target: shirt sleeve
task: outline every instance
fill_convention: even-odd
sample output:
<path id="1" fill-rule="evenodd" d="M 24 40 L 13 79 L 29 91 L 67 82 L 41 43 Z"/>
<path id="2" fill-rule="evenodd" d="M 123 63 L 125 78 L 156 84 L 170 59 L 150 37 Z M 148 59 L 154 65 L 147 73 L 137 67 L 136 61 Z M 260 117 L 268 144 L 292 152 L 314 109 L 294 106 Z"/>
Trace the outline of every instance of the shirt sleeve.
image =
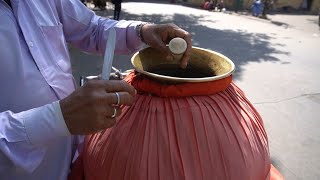
<path id="1" fill-rule="evenodd" d="M 51 104 L 18 113 L 14 113 L 10 111 L 0 112 L 0 119 L 0 172 L 4 167 L 7 159 L 16 166 L 20 167 L 31 173 L 41 163 L 46 151 L 45 145 L 55 138 L 65 136 L 71 136 L 64 121 L 58 100 L 57 102 Z M 3 160 L 4 156 L 6 160 Z"/>
<path id="2" fill-rule="evenodd" d="M 60 21 L 63 25 L 63 29 L 66 41 L 86 52 L 102 54 L 105 50 L 107 38 L 108 28 L 114 27 L 117 35 L 115 52 L 118 54 L 127 54 L 132 53 L 136 51 L 141 48 L 144 44 L 138 36 L 135 29 L 136 26 L 142 22 L 138 21 L 117 21 L 110 19 L 105 18 L 98 16 L 92 11 L 86 7 L 78 0 L 56 0 L 56 6 Z"/>

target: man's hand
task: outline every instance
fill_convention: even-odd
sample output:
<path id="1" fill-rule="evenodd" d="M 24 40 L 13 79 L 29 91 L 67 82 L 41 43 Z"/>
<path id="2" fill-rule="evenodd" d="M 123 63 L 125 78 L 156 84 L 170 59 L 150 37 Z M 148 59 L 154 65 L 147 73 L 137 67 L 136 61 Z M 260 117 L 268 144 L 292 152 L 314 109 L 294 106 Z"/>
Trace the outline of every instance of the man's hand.
<path id="1" fill-rule="evenodd" d="M 67 126 L 71 134 L 91 134 L 110 127 L 114 125 L 116 121 L 115 118 L 110 117 L 114 114 L 116 107 L 116 116 L 119 116 L 121 113 L 120 105 L 132 105 L 134 97 L 136 92 L 134 88 L 130 85 L 124 81 L 112 80 L 107 81 L 103 80 L 91 80 L 75 91 L 70 95 L 64 99 L 61 100 L 60 103 L 61 110 Z M 114 92 L 118 92 L 120 99 L 119 105 L 116 105 L 118 100 L 117 96 Z"/>
<path id="2" fill-rule="evenodd" d="M 170 51 L 168 47 L 165 45 L 169 43 L 171 39 L 178 37 L 183 38 L 187 43 L 187 48 L 181 60 L 181 68 L 186 68 L 187 65 L 190 57 L 192 46 L 191 39 L 191 35 L 187 32 L 184 30 L 173 24 L 162 24 L 158 25 L 154 24 L 147 24 L 142 27 L 141 31 L 141 35 L 146 44 L 147 44 L 152 47 L 156 48 L 160 50 L 166 55 L 168 61 L 169 60 L 173 60 L 173 56 Z"/>

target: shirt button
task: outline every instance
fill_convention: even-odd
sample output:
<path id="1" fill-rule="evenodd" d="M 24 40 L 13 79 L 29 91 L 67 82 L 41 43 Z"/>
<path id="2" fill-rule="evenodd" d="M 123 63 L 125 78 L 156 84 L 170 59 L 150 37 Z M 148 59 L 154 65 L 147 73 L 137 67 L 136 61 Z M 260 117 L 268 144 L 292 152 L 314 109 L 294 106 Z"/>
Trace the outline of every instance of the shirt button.
<path id="1" fill-rule="evenodd" d="M 29 41 L 31 42 L 28 42 L 28 46 L 31 47 L 35 46 L 34 45 L 33 42 Z"/>

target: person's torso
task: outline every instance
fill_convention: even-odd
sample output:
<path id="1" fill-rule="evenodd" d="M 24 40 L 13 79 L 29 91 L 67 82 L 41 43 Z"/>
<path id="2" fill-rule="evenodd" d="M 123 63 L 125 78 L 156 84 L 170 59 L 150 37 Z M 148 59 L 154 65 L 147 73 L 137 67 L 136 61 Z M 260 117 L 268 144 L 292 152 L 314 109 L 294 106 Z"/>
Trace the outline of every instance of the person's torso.
<path id="1" fill-rule="evenodd" d="M 0 0 L 0 85 L 0 112 L 10 110 L 15 113 L 44 105 L 56 101 L 65 97 L 73 91 L 75 87 L 73 78 L 71 71 L 70 60 L 67 47 L 63 33 L 62 25 L 59 21 L 59 17 L 53 5 L 54 1 L 34 1 L 30 0 L 26 1 L 14 0 L 11 1 L 12 9 L 2 0 Z M 8 170 L 5 176 L 0 177 L 6 179 L 65 179 L 67 175 L 72 156 L 72 137 L 67 137 L 54 140 L 47 148 L 46 154 L 40 166 L 31 174 L 17 168 L 12 164 L 8 163 Z"/>

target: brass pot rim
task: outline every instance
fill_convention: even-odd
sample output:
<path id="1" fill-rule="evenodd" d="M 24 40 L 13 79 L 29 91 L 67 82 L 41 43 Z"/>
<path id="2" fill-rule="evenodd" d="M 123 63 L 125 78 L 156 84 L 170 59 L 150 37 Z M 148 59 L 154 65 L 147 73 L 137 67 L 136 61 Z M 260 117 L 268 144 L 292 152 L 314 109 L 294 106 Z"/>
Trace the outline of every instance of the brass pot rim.
<path id="1" fill-rule="evenodd" d="M 193 46 L 192 49 L 195 49 L 205 51 L 209 53 L 215 54 L 216 56 L 220 56 L 223 60 L 230 64 L 230 68 L 227 72 L 223 74 L 210 77 L 196 78 L 185 78 L 168 76 L 152 73 L 144 70 L 137 67 L 134 62 L 136 58 L 139 54 L 139 51 L 134 54 L 131 58 L 131 62 L 133 66 L 136 71 L 149 77 L 164 82 L 168 81 L 169 82 L 179 83 L 188 82 L 192 82 L 190 83 L 197 82 L 205 82 L 219 80 L 229 76 L 235 71 L 235 66 L 233 62 L 227 57 L 222 54 L 215 51 Z M 146 47 L 149 48 L 151 47 Z"/>

